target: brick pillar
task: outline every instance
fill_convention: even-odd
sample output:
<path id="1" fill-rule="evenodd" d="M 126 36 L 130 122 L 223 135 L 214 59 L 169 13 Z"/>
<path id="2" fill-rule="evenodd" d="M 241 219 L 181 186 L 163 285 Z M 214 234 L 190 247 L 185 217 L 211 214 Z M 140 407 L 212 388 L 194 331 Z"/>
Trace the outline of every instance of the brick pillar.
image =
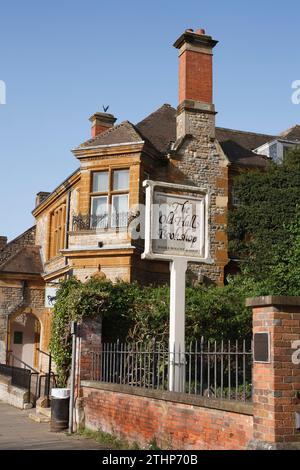
<path id="1" fill-rule="evenodd" d="M 79 325 L 78 330 L 78 349 L 77 356 L 78 360 L 77 369 L 80 380 L 91 380 L 92 364 L 92 358 L 91 351 L 100 351 L 102 336 L 102 319 L 100 316 L 99 318 L 84 320 L 84 322 Z"/>
<path id="2" fill-rule="evenodd" d="M 253 434 L 253 440 L 249 447 L 253 449 L 300 449 L 300 431 L 296 429 L 296 412 L 300 410 L 300 366 L 295 359 L 295 344 L 300 338 L 300 297 L 279 297 L 269 296 L 247 300 L 247 305 L 253 308 L 254 357 L 253 382 L 254 427 Z M 269 336 L 269 359 L 266 353 L 266 341 L 267 335 L 260 335 L 266 332 Z"/>

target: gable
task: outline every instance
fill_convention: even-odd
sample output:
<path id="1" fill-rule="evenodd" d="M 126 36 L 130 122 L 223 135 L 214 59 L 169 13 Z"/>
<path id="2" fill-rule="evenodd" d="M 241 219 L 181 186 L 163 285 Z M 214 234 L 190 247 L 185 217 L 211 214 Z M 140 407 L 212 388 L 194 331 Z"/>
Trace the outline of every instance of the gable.
<path id="1" fill-rule="evenodd" d="M 0 272 L 4 273 L 27 274 L 40 274 L 43 272 L 43 268 L 41 259 L 40 254 L 40 250 L 38 246 L 25 246 L 20 248 L 16 253 L 3 263 L 0 266 Z"/>

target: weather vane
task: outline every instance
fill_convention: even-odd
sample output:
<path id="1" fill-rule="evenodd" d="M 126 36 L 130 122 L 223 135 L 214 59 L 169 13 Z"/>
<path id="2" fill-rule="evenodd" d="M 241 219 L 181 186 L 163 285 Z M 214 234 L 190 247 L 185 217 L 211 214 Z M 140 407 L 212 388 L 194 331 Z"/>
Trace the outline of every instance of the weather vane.
<path id="1" fill-rule="evenodd" d="M 105 113 L 106 113 L 109 108 L 109 104 L 108 106 L 103 106 L 105 105 L 102 106 Z"/>

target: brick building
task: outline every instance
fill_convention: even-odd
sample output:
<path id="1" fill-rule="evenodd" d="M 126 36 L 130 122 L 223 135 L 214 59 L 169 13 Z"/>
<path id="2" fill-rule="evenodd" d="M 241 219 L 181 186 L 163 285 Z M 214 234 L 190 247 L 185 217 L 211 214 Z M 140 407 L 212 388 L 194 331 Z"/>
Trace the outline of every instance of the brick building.
<path id="1" fill-rule="evenodd" d="M 189 274 L 195 280 L 222 285 L 224 281 L 224 273 L 229 262 L 226 229 L 228 208 L 230 204 L 232 178 L 239 172 L 259 168 L 263 170 L 268 165 L 268 157 L 273 158 L 276 146 L 276 160 L 280 159 L 284 147 L 296 145 L 300 137 L 300 127 L 296 126 L 279 137 L 215 127 L 216 112 L 213 102 L 213 50 L 217 43 L 202 30 L 186 30 L 173 45 L 179 52 L 179 101 L 177 109 L 166 103 L 136 125 L 126 120 L 116 125 L 114 115 L 96 112 L 90 119 L 92 137 L 73 150 L 73 154 L 79 162 L 79 168 L 51 193 L 38 193 L 33 213 L 37 227 L 7 245 L 3 236 L 0 240 L 0 339 L 2 351 L 11 347 L 14 315 L 27 314 L 35 315 L 39 323 L 31 322 L 31 330 L 37 330 L 35 338 L 45 349 L 49 338 L 49 319 L 51 315 L 51 298 L 57 282 L 68 275 L 74 275 L 83 281 L 94 275 L 105 276 L 114 281 L 118 279 L 147 283 L 168 280 L 168 263 L 141 260 L 143 240 L 133 240 L 127 229 L 128 222 L 137 204 L 144 202 L 143 179 L 149 179 L 207 188 L 210 194 L 209 237 L 212 265 L 190 265 Z M 21 272 L 13 261 L 15 255 L 20 260 Z M 28 263 L 23 263 L 22 259 L 27 256 Z M 12 263 L 8 275 L 7 264 Z M 18 243 L 26 245 L 19 250 Z M 31 363 L 37 364 L 37 359 L 32 359 Z M 35 290 L 39 291 L 39 295 L 33 295 Z"/>

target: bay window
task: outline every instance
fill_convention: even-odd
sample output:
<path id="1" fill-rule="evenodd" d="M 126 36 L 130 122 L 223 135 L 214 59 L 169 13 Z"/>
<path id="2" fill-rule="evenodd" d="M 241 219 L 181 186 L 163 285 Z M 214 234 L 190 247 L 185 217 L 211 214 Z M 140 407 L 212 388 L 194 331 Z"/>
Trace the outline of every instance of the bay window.
<path id="1" fill-rule="evenodd" d="M 104 228 L 113 227 L 115 228 L 127 226 L 129 202 L 129 169 L 112 169 L 104 171 L 94 172 L 92 176 L 91 212 L 91 228 Z"/>

